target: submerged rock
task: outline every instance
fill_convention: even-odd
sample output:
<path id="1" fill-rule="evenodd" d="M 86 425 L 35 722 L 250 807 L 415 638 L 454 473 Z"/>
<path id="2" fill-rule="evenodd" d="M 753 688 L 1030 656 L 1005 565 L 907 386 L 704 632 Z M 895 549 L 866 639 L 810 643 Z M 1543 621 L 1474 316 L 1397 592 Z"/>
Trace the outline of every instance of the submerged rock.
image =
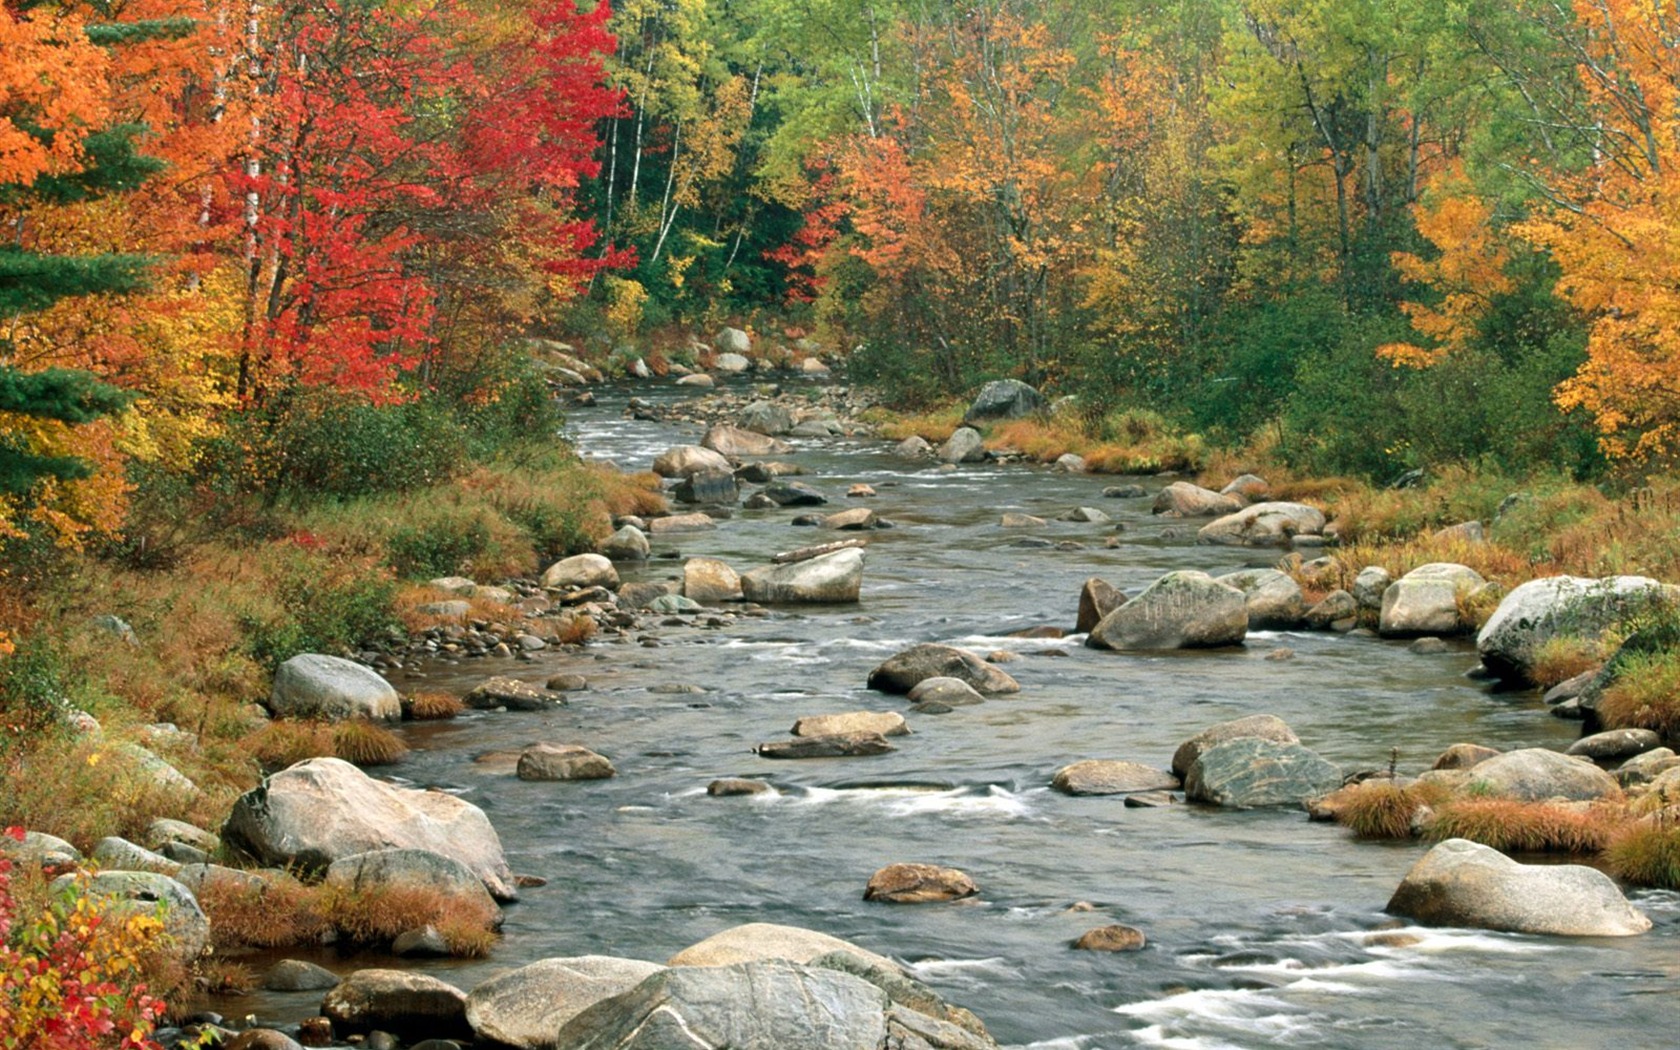
<path id="1" fill-rule="evenodd" d="M 1251 808 L 1281 805 L 1300 805 L 1340 787 L 1343 777 L 1341 770 L 1312 751 L 1296 743 L 1279 743 L 1252 736 L 1213 745 L 1200 752 L 1185 777 L 1185 794 L 1191 800 L 1236 808 Z"/>
<path id="2" fill-rule="evenodd" d="M 761 743 L 754 748 L 755 754 L 768 759 L 796 759 L 875 756 L 896 750 L 881 733 L 866 731 L 796 738 L 792 740 Z"/>
<path id="3" fill-rule="evenodd" d="M 957 869 L 921 863 L 897 863 L 878 870 L 869 880 L 863 899 L 905 904 L 945 902 L 972 896 L 979 891 L 971 877 Z"/>
<path id="4" fill-rule="evenodd" d="M 1109 760 L 1085 760 L 1060 768 L 1053 777 L 1052 786 L 1057 790 L 1070 795 L 1105 795 L 1177 789 L 1180 785 L 1179 778 L 1163 771 L 1134 762 Z"/>
<path id="5" fill-rule="evenodd" d="M 902 715 L 895 712 L 855 711 L 851 712 L 801 717 L 795 722 L 790 731 L 793 735 L 803 737 L 817 737 L 859 733 L 874 733 L 884 736 L 901 736 L 910 734 L 909 727 Z"/>
<path id="6" fill-rule="evenodd" d="M 606 779 L 616 775 L 616 770 L 609 759 L 581 745 L 543 743 L 532 746 L 521 753 L 516 769 L 518 779 L 529 781 L 556 781 Z"/>
<path id="7" fill-rule="evenodd" d="M 867 688 L 888 693 L 907 693 L 924 680 L 934 678 L 954 678 L 965 683 L 984 696 L 1019 692 L 1019 684 L 1009 675 L 970 651 L 947 645 L 924 643 L 896 654 L 872 670 L 868 676 Z"/>
<path id="8" fill-rule="evenodd" d="M 1472 927 L 1519 933 L 1561 936 L 1627 936 L 1649 931 L 1652 921 L 1628 902 L 1610 878 L 1594 868 L 1577 865 L 1523 865 L 1486 846 L 1461 839 L 1450 839 L 1436 845 L 1410 869 L 1388 903 L 1387 911 L 1428 924 Z"/>

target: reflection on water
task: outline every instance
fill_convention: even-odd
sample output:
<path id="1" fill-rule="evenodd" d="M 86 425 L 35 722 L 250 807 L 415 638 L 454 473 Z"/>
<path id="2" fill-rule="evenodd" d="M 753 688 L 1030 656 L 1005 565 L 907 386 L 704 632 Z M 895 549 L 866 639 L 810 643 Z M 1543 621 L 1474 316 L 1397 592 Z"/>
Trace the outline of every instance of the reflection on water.
<path id="1" fill-rule="evenodd" d="M 1245 648 L 1203 653 L 1130 655 L 1084 649 L 1077 637 L 1053 641 L 1001 637 L 1035 624 L 1071 627 L 1082 580 L 1097 574 L 1132 594 L 1170 568 L 1233 571 L 1273 556 L 1169 541 L 1144 500 L 1102 500 L 1109 478 L 1057 475 L 1029 467 L 966 466 L 950 474 L 896 460 L 883 442 L 797 443 L 793 456 L 836 504 L 857 481 L 875 486 L 874 510 L 900 527 L 872 533 L 860 605 L 778 611 L 723 627 L 651 626 L 660 649 L 604 641 L 528 663 L 475 662 L 427 669 L 426 687 L 462 690 L 492 672 L 538 681 L 563 670 L 587 675 L 592 685 L 559 711 L 476 715 L 405 730 L 416 752 L 397 770 L 405 780 L 457 790 L 491 815 L 515 869 L 550 880 L 508 910 L 504 939 L 490 960 L 421 964 L 462 986 L 544 956 L 607 953 L 657 960 L 737 922 L 774 921 L 817 928 L 909 962 L 922 978 L 978 1012 L 1002 1042 L 1049 1050 L 1127 1047 L 1564 1047 L 1666 1043 L 1676 983 L 1680 910 L 1674 894 L 1639 894 L 1658 926 L 1644 938 L 1584 942 L 1408 928 L 1392 930 L 1381 908 L 1421 846 L 1361 843 L 1298 812 L 1231 813 L 1185 805 L 1129 810 L 1116 798 L 1069 798 L 1047 789 L 1054 770 L 1080 758 L 1124 758 L 1165 767 L 1179 741 L 1210 723 L 1264 711 L 1283 717 L 1309 746 L 1348 768 L 1382 768 L 1397 747 L 1402 770 L 1423 768 L 1446 746 L 1465 739 L 1499 747 L 1566 744 L 1573 732 L 1527 694 L 1491 695 L 1463 675 L 1476 661 L 1469 648 L 1426 657 L 1377 639 L 1289 633 L 1255 634 Z M 864 690 L 867 671 L 896 649 L 921 640 L 1013 651 L 1021 692 L 939 716 L 909 715 L 914 732 L 883 757 L 776 763 L 753 755 L 752 744 L 784 736 L 797 716 L 851 710 L 905 710 L 904 700 Z M 721 557 L 744 571 L 780 551 L 831 537 L 788 524 L 798 510 L 742 511 L 715 531 L 656 540 L 656 553 Z M 668 446 L 698 439 L 700 430 L 620 418 L 625 392 L 608 391 L 571 426 L 582 449 L 639 470 Z M 527 784 L 472 757 L 541 740 L 584 743 L 612 758 L 620 774 L 610 781 Z M 897 860 L 958 866 L 980 884 L 979 898 L 946 906 L 894 907 L 861 900 L 870 873 Z M 1115 526 L 1052 522 L 1037 530 L 999 529 L 1004 509 L 1050 518 L 1081 504 L 1114 514 L 1125 543 L 1103 549 Z M 1116 955 L 1069 950 L 1083 930 L 1119 921 L 1144 929 L 1146 950 Z M 703 786 L 721 775 L 767 779 L 775 795 L 708 798 Z M 297 1015 L 305 1003 L 277 996 L 241 1002 L 236 1011 Z M 1023 533 L 1084 543 L 1082 551 L 1010 547 Z M 672 577 L 681 561 L 655 558 L 626 579 Z M 703 693 L 649 692 L 674 682 L 699 686 Z M 1265 660 L 1279 646 L 1295 650 L 1293 660 Z"/>

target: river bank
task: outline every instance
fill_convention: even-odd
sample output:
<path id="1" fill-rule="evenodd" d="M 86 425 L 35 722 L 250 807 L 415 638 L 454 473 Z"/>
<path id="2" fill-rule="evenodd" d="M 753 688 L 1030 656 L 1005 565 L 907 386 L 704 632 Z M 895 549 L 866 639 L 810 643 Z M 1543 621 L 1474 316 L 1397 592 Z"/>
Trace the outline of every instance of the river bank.
<path id="1" fill-rule="evenodd" d="M 1325 757 L 1347 768 L 1379 769 L 1397 745 L 1410 771 L 1464 738 L 1507 749 L 1540 744 L 1561 748 L 1575 733 L 1529 698 L 1490 694 L 1460 676 L 1476 657 L 1459 643 L 1427 656 L 1398 643 L 1332 634 L 1256 634 L 1241 652 L 1120 657 L 1051 638 L 1010 638 L 1025 628 L 1070 626 L 1084 577 L 1098 573 L 1131 594 L 1173 569 L 1233 570 L 1277 560 L 1276 552 L 1197 547 L 1186 524 L 1148 513 L 1162 479 L 1138 478 L 1144 499 L 1103 498 L 1114 480 L 993 462 L 943 466 L 900 459 L 878 441 L 803 436 L 785 453 L 835 505 L 857 484 L 873 488 L 868 506 L 898 528 L 872 532 L 861 604 L 743 616 L 734 611 L 643 617 L 635 628 L 608 623 L 583 649 L 546 646 L 523 659 L 470 655 L 472 644 L 387 670 L 401 692 L 462 694 L 498 670 L 531 682 L 574 673 L 591 685 L 564 708 L 527 714 L 481 712 L 399 731 L 413 750 L 394 771 L 406 782 L 444 785 L 483 806 L 503 836 L 514 867 L 550 880 L 511 909 L 489 962 L 416 962 L 463 985 L 527 959 L 594 951 L 656 960 L 739 921 L 785 921 L 827 931 L 902 959 L 957 1002 L 998 1002 L 984 1017 L 1004 1042 L 1112 1046 L 1206 1029 L 1242 1044 L 1294 1016 L 1316 989 L 1281 975 L 1321 963 L 1371 972 L 1370 992 L 1406 995 L 1380 978 L 1390 965 L 1431 984 L 1369 936 L 1386 922 L 1379 909 L 1413 855 L 1348 842 L 1340 830 L 1302 825 L 1299 813 L 1124 809 L 1117 800 L 1066 798 L 1047 789 L 1054 770 L 1078 758 L 1127 758 L 1160 766 L 1185 737 L 1210 723 L 1269 708 Z M 904 706 L 863 688 L 869 668 L 914 640 L 1013 652 L 1022 695 L 917 719 L 913 736 L 890 755 L 789 769 L 747 752 L 800 715 Z M 622 567 L 623 584 L 661 583 L 681 565 L 673 551 L 748 567 L 817 538 L 789 525 L 798 509 L 738 510 L 712 530 L 656 538 L 651 561 Z M 630 404 L 630 397 L 668 405 L 690 392 L 661 386 L 597 392 L 597 406 L 573 413 L 577 445 L 637 469 L 702 429 Z M 963 868 L 982 886 L 978 904 L 915 914 L 856 901 L 870 872 L 892 860 L 928 860 Z M 585 743 L 616 762 L 617 778 L 565 785 L 523 782 L 472 760 L 556 737 Z M 1066 940 L 1111 919 L 1145 927 L 1154 946 L 1123 970 L 1066 950 Z M 704 784 L 725 775 L 764 780 L 776 789 L 764 799 L 708 799 Z M 1082 504 L 1114 510 L 1108 523 L 1054 521 Z M 1353 1006 L 1323 1024 L 1368 1025 L 1390 1015 Z M 264 1017 L 310 1008 L 296 999 L 249 1000 Z M 1027 537 L 998 523 L 1005 511 L 1043 519 Z M 1637 897 L 1664 932 L 1664 896 Z M 1564 944 L 1547 947 L 1563 974 L 1579 957 Z M 1173 855 L 1174 871 L 1148 869 L 1149 855 Z M 1198 901 L 1195 886 L 1218 886 L 1219 901 Z M 1054 989 L 1083 988 L 1078 1009 Z M 1277 648 L 1293 649 L 1294 660 L 1264 660 Z M 1223 1018 L 1209 1003 L 1241 1003 Z M 1266 961 L 1226 959 L 1252 949 Z M 1304 860 L 1303 841 L 1324 855 Z"/>

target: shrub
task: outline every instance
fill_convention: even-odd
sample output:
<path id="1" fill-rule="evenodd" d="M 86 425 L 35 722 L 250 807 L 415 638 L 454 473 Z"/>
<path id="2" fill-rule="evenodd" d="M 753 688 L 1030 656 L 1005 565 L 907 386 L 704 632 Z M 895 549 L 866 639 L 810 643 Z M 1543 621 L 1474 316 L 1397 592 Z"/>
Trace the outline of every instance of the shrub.
<path id="1" fill-rule="evenodd" d="M 1680 649 L 1618 655 L 1615 661 L 1613 682 L 1605 688 L 1597 710 L 1605 728 L 1642 728 L 1656 731 L 1667 739 L 1680 739 Z"/>
<path id="2" fill-rule="evenodd" d="M 397 735 L 382 727 L 360 718 L 339 722 L 333 727 L 331 737 L 334 753 L 340 758 L 358 765 L 388 765 L 394 763 L 407 753 L 408 747 Z"/>
<path id="3" fill-rule="evenodd" d="M 499 908 L 480 899 L 447 892 L 433 887 L 397 883 L 350 887 L 327 884 L 319 889 L 324 913 L 343 937 L 353 944 L 386 946 L 401 933 L 430 926 L 438 931 L 453 955 L 483 956 L 494 942 L 494 931 L 500 919 Z"/>
<path id="4" fill-rule="evenodd" d="M 1545 690 L 1600 666 L 1605 661 L 1598 645 L 1578 637 L 1554 636 L 1541 644 L 1536 651 L 1529 676 L 1538 687 Z"/>
<path id="5" fill-rule="evenodd" d="M 1612 874 L 1633 884 L 1680 890 L 1680 828 L 1672 820 L 1659 816 L 1637 821 L 1620 830 L 1611 840 L 1604 853 L 1604 859 Z"/>
<path id="6" fill-rule="evenodd" d="M 10 655 L 0 655 L 0 758 L 17 745 L 26 745 L 58 724 L 66 711 L 66 670 L 58 652 L 44 635 L 37 634 L 24 639 Z"/>
<path id="7" fill-rule="evenodd" d="M 454 719 L 465 709 L 462 700 L 450 694 L 432 692 L 416 694 L 406 700 L 405 712 L 409 718 L 416 721 Z"/>
<path id="8" fill-rule="evenodd" d="M 1433 839 L 1464 838 L 1506 852 L 1544 852 L 1589 853 L 1603 849 L 1625 820 L 1625 810 L 1620 805 L 1600 804 L 1576 807 L 1499 798 L 1462 797 L 1440 804 L 1426 824 L 1425 833 Z"/>
<path id="9" fill-rule="evenodd" d="M 261 881 L 230 878 L 208 879 L 196 895 L 210 923 L 212 943 L 218 951 L 252 948 L 281 948 L 317 942 L 331 928 L 322 910 L 318 891 L 290 877 L 273 877 Z"/>
<path id="10" fill-rule="evenodd" d="M 490 541 L 489 529 L 481 515 L 436 516 L 396 528 L 386 540 L 389 564 L 400 578 L 429 578 L 455 574 L 485 551 Z"/>
<path id="11" fill-rule="evenodd" d="M 1348 827 L 1360 838 L 1381 839 L 1409 838 L 1413 833 L 1414 818 L 1421 807 L 1435 805 L 1445 796 L 1446 791 L 1440 784 L 1416 783 L 1401 786 L 1388 779 L 1371 779 L 1345 789 L 1336 821 Z"/>
<path id="12" fill-rule="evenodd" d="M 150 1037 L 165 1005 L 148 993 L 144 975 L 164 937 L 162 923 L 156 915 L 105 913 L 94 900 L 74 892 L 50 898 L 45 907 L 30 915 L 22 914 L 14 895 L 11 863 L 0 857 L 0 1012 L 7 1046 L 84 1050 L 114 1046 L 127 1050 L 156 1047 Z M 5 834 L 21 839 L 22 828 L 10 828 Z"/>
<path id="13" fill-rule="evenodd" d="M 268 616 L 247 612 L 239 617 L 246 653 L 270 670 L 299 652 L 339 653 L 378 636 L 395 622 L 391 609 L 396 584 L 388 573 L 366 562 L 330 558 L 309 549 L 308 541 L 273 544 L 264 550 L 260 573 L 271 590 L 261 598 L 277 607 Z"/>

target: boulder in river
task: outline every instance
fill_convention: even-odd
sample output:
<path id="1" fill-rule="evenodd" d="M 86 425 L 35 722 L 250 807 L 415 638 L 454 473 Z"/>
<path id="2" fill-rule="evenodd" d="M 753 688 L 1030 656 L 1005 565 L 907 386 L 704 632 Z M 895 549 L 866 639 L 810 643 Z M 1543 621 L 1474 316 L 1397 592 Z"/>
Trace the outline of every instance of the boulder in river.
<path id="1" fill-rule="evenodd" d="M 792 450 L 792 446 L 786 442 L 754 430 L 723 423 L 712 426 L 701 439 L 700 446 L 712 450 L 726 457 L 761 456 L 784 454 Z"/>
<path id="2" fill-rule="evenodd" d="M 856 602 L 860 595 L 865 553 L 857 547 L 848 547 L 802 561 L 762 567 L 749 571 L 740 577 L 745 600 L 767 604 L 802 603 L 841 603 Z"/>
<path id="3" fill-rule="evenodd" d="M 363 718 L 374 721 L 398 721 L 401 717 L 401 704 L 396 689 L 374 670 L 353 661 L 329 655 L 306 653 L 291 657 L 277 668 L 267 706 L 276 717 L 338 719 Z"/>
<path id="4" fill-rule="evenodd" d="M 1180 786 L 1179 778 L 1163 771 L 1135 762 L 1110 760 L 1083 760 L 1061 768 L 1054 775 L 1052 785 L 1055 789 L 1069 795 L 1106 795 L 1165 790 L 1177 790 Z"/>
<path id="5" fill-rule="evenodd" d="M 684 445 L 671 448 L 654 459 L 652 467 L 653 472 L 663 478 L 682 478 L 701 471 L 730 471 L 732 467 L 728 459 L 716 451 L 696 445 Z"/>
<path id="6" fill-rule="evenodd" d="M 420 887 L 451 896 L 479 902 L 486 914 L 494 914 L 494 903 L 478 874 L 456 859 L 428 850 L 402 848 L 374 850 L 338 858 L 327 867 L 323 881 L 328 885 L 348 889 L 379 888 L 399 886 Z"/>
<path id="7" fill-rule="evenodd" d="M 340 858 L 377 849 L 408 848 L 428 850 L 459 861 L 475 873 L 495 898 L 508 901 L 516 897 L 513 876 L 507 865 L 498 836 L 481 809 L 445 792 L 407 788 L 373 779 L 348 762 L 334 758 L 314 758 L 275 773 L 236 801 L 221 833 L 224 844 L 266 865 L 321 870 Z"/>
<path id="8" fill-rule="evenodd" d="M 794 736 L 807 737 L 857 733 L 876 733 L 882 736 L 902 736 L 910 733 L 909 727 L 902 715 L 896 712 L 855 711 L 851 712 L 801 717 L 795 722 L 790 731 Z"/>
<path id="9" fill-rule="evenodd" d="M 969 407 L 964 417 L 965 423 L 987 420 L 1019 418 L 1041 410 L 1046 406 L 1046 400 L 1038 390 L 1020 380 L 1006 379 L 985 383 Z"/>
<path id="10" fill-rule="evenodd" d="M 1412 866 L 1387 904 L 1388 912 L 1429 924 L 1478 928 L 1518 933 L 1559 936 L 1629 936 L 1651 929 L 1651 920 L 1629 903 L 1611 879 L 1599 870 L 1581 865 L 1523 865 L 1489 847 L 1462 839 L 1449 839 L 1438 844 Z"/>
<path id="11" fill-rule="evenodd" d="M 1174 775 L 1184 777 L 1198 756 L 1205 750 L 1220 743 L 1243 738 L 1259 738 L 1282 744 L 1299 744 L 1299 739 L 1290 727 L 1275 715 L 1257 714 L 1210 726 L 1182 743 L 1175 752 L 1170 767 Z"/>
<path id="12" fill-rule="evenodd" d="M 925 439 L 917 435 L 910 435 L 897 444 L 894 449 L 894 454 L 904 459 L 924 459 L 932 457 L 935 453 L 932 445 Z"/>
<path id="13" fill-rule="evenodd" d="M 647 537 L 642 530 L 632 525 L 624 525 L 600 544 L 598 553 L 614 561 L 640 561 L 648 559 L 652 550 Z"/>
<path id="14" fill-rule="evenodd" d="M 1217 581 L 1244 592 L 1249 630 L 1287 630 L 1301 626 L 1307 612 L 1307 607 L 1301 587 L 1292 577 L 1276 569 L 1243 570 L 1217 577 Z"/>
<path id="15" fill-rule="evenodd" d="M 670 515 L 649 520 L 649 531 L 652 536 L 662 536 L 674 533 L 709 530 L 716 528 L 716 520 L 705 513 L 695 513 Z"/>
<path id="16" fill-rule="evenodd" d="M 826 504 L 829 500 L 820 491 L 802 482 L 784 481 L 779 480 L 771 483 L 762 490 L 762 494 L 767 497 L 779 506 L 788 507 L 817 506 Z"/>
<path id="17" fill-rule="evenodd" d="M 1353 595 L 1346 590 L 1335 589 L 1307 610 L 1304 620 L 1306 626 L 1315 630 L 1330 630 L 1347 631 L 1356 626 L 1360 607 Z"/>
<path id="18" fill-rule="evenodd" d="M 972 878 L 958 869 L 922 863 L 896 863 L 878 870 L 869 880 L 864 895 L 865 900 L 912 904 L 944 902 L 973 896 L 979 891 Z"/>
<path id="19" fill-rule="evenodd" d="M 520 754 L 515 774 L 520 780 L 535 781 L 560 781 L 606 779 L 616 775 L 616 769 L 607 758 L 581 745 L 540 743 L 526 749 Z"/>
<path id="20" fill-rule="evenodd" d="M 1412 570 L 1391 584 L 1384 592 L 1378 628 L 1378 633 L 1386 637 L 1413 637 L 1423 635 L 1449 635 L 1463 632 L 1465 628 L 1459 609 L 1460 599 L 1486 582 L 1482 576 L 1466 566 L 1453 563 L 1430 563 Z"/>
<path id="21" fill-rule="evenodd" d="M 1092 929 L 1085 932 L 1073 945 L 1074 949 L 1111 952 L 1140 951 L 1146 944 L 1146 938 L 1143 932 L 1135 927 L 1121 924 L 1113 924 Z"/>
<path id="22" fill-rule="evenodd" d="M 477 710 L 491 710 L 502 708 L 512 711 L 540 711 L 566 705 L 566 698 L 557 692 L 507 676 L 494 676 L 479 683 L 462 697 L 465 707 Z"/>
<path id="23" fill-rule="evenodd" d="M 1474 765 L 1467 788 L 1473 793 L 1539 803 L 1551 799 L 1586 800 L 1615 797 L 1621 792 L 1615 778 L 1586 759 L 1541 748 L 1527 748 L 1505 752 Z"/>
<path id="24" fill-rule="evenodd" d="M 563 559 L 552 564 L 542 573 L 541 582 L 544 587 L 565 590 L 585 589 L 593 587 L 603 587 L 610 590 L 619 587 L 619 577 L 610 560 L 600 554 L 584 553 Z"/>
<path id="25" fill-rule="evenodd" d="M 683 565 L 682 595 L 696 602 L 711 603 L 741 600 L 743 593 L 740 575 L 725 562 L 714 558 L 690 558 Z"/>
<path id="26" fill-rule="evenodd" d="M 1152 512 L 1157 515 L 1172 517 L 1219 517 L 1232 514 L 1242 509 L 1243 501 L 1235 497 L 1220 494 L 1187 482 L 1172 482 L 1158 493 L 1152 507 Z"/>
<path id="27" fill-rule="evenodd" d="M 679 503 L 715 506 L 729 506 L 739 502 L 739 489 L 734 473 L 729 471 L 703 470 L 687 475 L 671 488 L 671 496 Z"/>
<path id="28" fill-rule="evenodd" d="M 1250 808 L 1283 805 L 1301 805 L 1342 785 L 1342 770 L 1298 743 L 1280 743 L 1255 737 L 1244 737 L 1207 747 L 1192 761 L 1185 779 L 1185 795 L 1191 800 L 1235 808 Z"/>
<path id="29" fill-rule="evenodd" d="M 918 683 L 931 678 L 955 678 L 967 684 L 984 696 L 1019 692 L 1020 687 L 1014 678 L 970 651 L 951 646 L 932 643 L 924 643 L 897 653 L 872 670 L 867 679 L 867 688 L 889 693 L 909 693 Z"/>
<path id="30" fill-rule="evenodd" d="M 430 975 L 391 969 L 366 969 L 355 971 L 330 990 L 322 1002 L 321 1011 L 340 1033 L 382 1031 L 411 1039 L 434 1037 L 470 1038 L 472 1033 L 465 1016 L 466 995 L 461 990 Z"/>
<path id="31" fill-rule="evenodd" d="M 721 966 L 745 962 L 776 959 L 806 963 L 832 952 L 845 951 L 901 974 L 904 970 L 890 959 L 828 934 L 799 927 L 767 923 L 749 923 L 728 928 L 682 950 L 666 961 L 668 966 L 679 967 Z"/>
<path id="32" fill-rule="evenodd" d="M 854 507 L 824 517 L 821 522 L 823 528 L 840 531 L 857 531 L 875 528 L 879 521 L 874 511 L 866 507 Z"/>
<path id="33" fill-rule="evenodd" d="M 1595 640 L 1641 605 L 1666 596 L 1680 599 L 1680 588 L 1640 576 L 1624 576 L 1596 579 L 1568 576 L 1556 576 L 1528 581 L 1508 593 L 1477 634 L 1477 648 L 1484 665 L 1504 680 L 1528 683 L 1537 654 L 1546 641 L 1559 636 Z"/>
<path id="34" fill-rule="evenodd" d="M 1135 597 L 1104 617 L 1090 632 L 1086 644 L 1095 648 L 1122 649 L 1172 649 L 1240 645 L 1248 630 L 1248 612 L 1243 592 L 1221 583 L 1201 571 L 1177 571 L 1166 574 Z"/>
<path id="35" fill-rule="evenodd" d="M 474 987 L 466 998 L 465 1016 L 478 1042 L 524 1050 L 558 1050 L 556 1036 L 560 1027 L 582 1010 L 602 1000 L 631 990 L 647 977 L 666 968 L 656 963 L 608 956 L 590 955 L 574 957 L 543 959 L 492 978 Z"/>
<path id="36" fill-rule="evenodd" d="M 896 750 L 880 732 L 864 731 L 818 736 L 804 736 L 790 740 L 761 743 L 753 749 L 762 758 L 781 760 L 846 757 L 864 757 L 885 754 Z"/>
<path id="37" fill-rule="evenodd" d="M 1197 535 L 1200 544 L 1257 547 L 1288 547 L 1296 536 L 1315 536 L 1321 534 L 1326 523 L 1324 514 L 1316 508 L 1301 503 L 1283 502 L 1266 502 L 1252 505 L 1219 518 L 1200 529 Z"/>
<path id="38" fill-rule="evenodd" d="M 773 401 L 760 400 L 747 405 L 738 416 L 738 423 L 741 428 L 763 435 L 775 436 L 789 433 L 794 427 L 795 421 L 791 410 L 784 405 Z"/>
<path id="39" fill-rule="evenodd" d="M 937 676 L 921 680 L 911 687 L 906 698 L 913 704 L 919 705 L 924 704 L 943 705 L 947 708 L 982 703 L 984 698 L 966 680 L 945 676 Z"/>
<path id="40" fill-rule="evenodd" d="M 942 462 L 952 464 L 982 461 L 985 455 L 981 435 L 971 427 L 960 427 L 939 448 L 937 455 Z"/>
<path id="41" fill-rule="evenodd" d="M 1099 577 L 1091 577 L 1085 581 L 1079 597 L 1076 627 L 1077 633 L 1088 633 L 1107 615 L 1124 604 L 1127 599 L 1124 593 Z"/>

